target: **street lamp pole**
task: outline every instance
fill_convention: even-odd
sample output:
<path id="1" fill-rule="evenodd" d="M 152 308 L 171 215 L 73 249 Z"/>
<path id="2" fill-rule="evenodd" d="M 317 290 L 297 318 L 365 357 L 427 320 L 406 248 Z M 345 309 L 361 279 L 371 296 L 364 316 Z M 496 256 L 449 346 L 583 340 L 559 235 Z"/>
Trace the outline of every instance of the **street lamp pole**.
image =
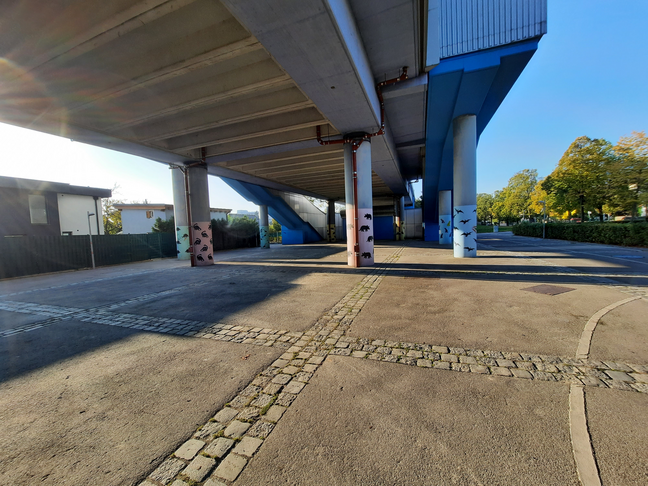
<path id="1" fill-rule="evenodd" d="M 539 201 L 543 206 L 543 234 L 542 238 L 545 239 L 545 233 L 546 215 L 546 201 Z"/>
<path id="2" fill-rule="evenodd" d="M 93 246 L 92 234 L 91 230 L 90 217 L 95 215 L 95 213 L 91 213 L 87 211 L 88 224 L 89 230 L 90 246 L 92 263 L 92 268 L 95 269 L 95 260 Z"/>

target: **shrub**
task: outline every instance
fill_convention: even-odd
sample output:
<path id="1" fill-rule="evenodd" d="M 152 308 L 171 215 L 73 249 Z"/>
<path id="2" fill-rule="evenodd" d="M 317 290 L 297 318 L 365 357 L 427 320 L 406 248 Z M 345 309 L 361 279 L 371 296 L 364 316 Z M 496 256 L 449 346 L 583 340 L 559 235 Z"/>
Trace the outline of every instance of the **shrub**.
<path id="1" fill-rule="evenodd" d="M 546 238 L 574 241 L 629 246 L 639 246 L 648 247 L 648 223 L 626 223 L 622 224 L 604 223 L 585 223 L 581 224 L 559 223 L 547 223 L 546 228 Z M 522 236 L 542 238 L 542 223 L 525 223 L 513 226 L 513 234 Z"/>

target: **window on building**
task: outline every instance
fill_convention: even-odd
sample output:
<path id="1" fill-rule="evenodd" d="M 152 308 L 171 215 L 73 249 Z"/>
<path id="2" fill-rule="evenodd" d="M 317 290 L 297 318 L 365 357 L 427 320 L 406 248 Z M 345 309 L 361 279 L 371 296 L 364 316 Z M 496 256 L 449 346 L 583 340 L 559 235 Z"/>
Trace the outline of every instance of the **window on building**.
<path id="1" fill-rule="evenodd" d="M 154 214 L 154 211 L 152 210 L 147 210 L 146 213 L 146 217 L 149 219 L 153 218 Z"/>
<path id="2" fill-rule="evenodd" d="M 46 203 L 45 202 L 45 196 L 41 195 L 29 195 L 29 205 L 31 224 L 48 224 Z"/>

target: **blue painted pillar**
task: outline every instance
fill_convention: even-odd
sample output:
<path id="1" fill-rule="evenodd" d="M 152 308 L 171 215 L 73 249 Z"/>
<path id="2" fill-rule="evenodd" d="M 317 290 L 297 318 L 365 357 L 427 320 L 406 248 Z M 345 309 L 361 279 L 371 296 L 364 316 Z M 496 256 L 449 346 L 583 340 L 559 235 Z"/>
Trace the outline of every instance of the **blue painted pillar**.
<path id="1" fill-rule="evenodd" d="M 270 249 L 269 236 L 269 229 L 268 206 L 266 205 L 259 205 L 259 215 L 260 245 L 261 248 Z"/>

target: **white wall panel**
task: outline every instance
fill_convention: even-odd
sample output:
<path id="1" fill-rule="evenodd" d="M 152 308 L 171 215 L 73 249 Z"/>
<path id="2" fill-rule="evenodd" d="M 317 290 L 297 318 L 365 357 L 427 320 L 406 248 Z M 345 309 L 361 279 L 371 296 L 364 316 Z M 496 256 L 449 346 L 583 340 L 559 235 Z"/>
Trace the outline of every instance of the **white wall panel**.
<path id="1" fill-rule="evenodd" d="M 70 233 L 73 235 L 88 235 L 88 219 L 90 220 L 90 224 L 93 235 L 104 234 L 103 220 L 101 198 L 98 199 L 96 206 L 93 196 L 86 196 L 67 194 L 58 194 L 58 205 L 61 234 Z M 95 215 L 88 218 L 87 213 L 96 213 L 96 207 L 99 212 L 99 228 L 97 228 L 97 219 Z"/>

